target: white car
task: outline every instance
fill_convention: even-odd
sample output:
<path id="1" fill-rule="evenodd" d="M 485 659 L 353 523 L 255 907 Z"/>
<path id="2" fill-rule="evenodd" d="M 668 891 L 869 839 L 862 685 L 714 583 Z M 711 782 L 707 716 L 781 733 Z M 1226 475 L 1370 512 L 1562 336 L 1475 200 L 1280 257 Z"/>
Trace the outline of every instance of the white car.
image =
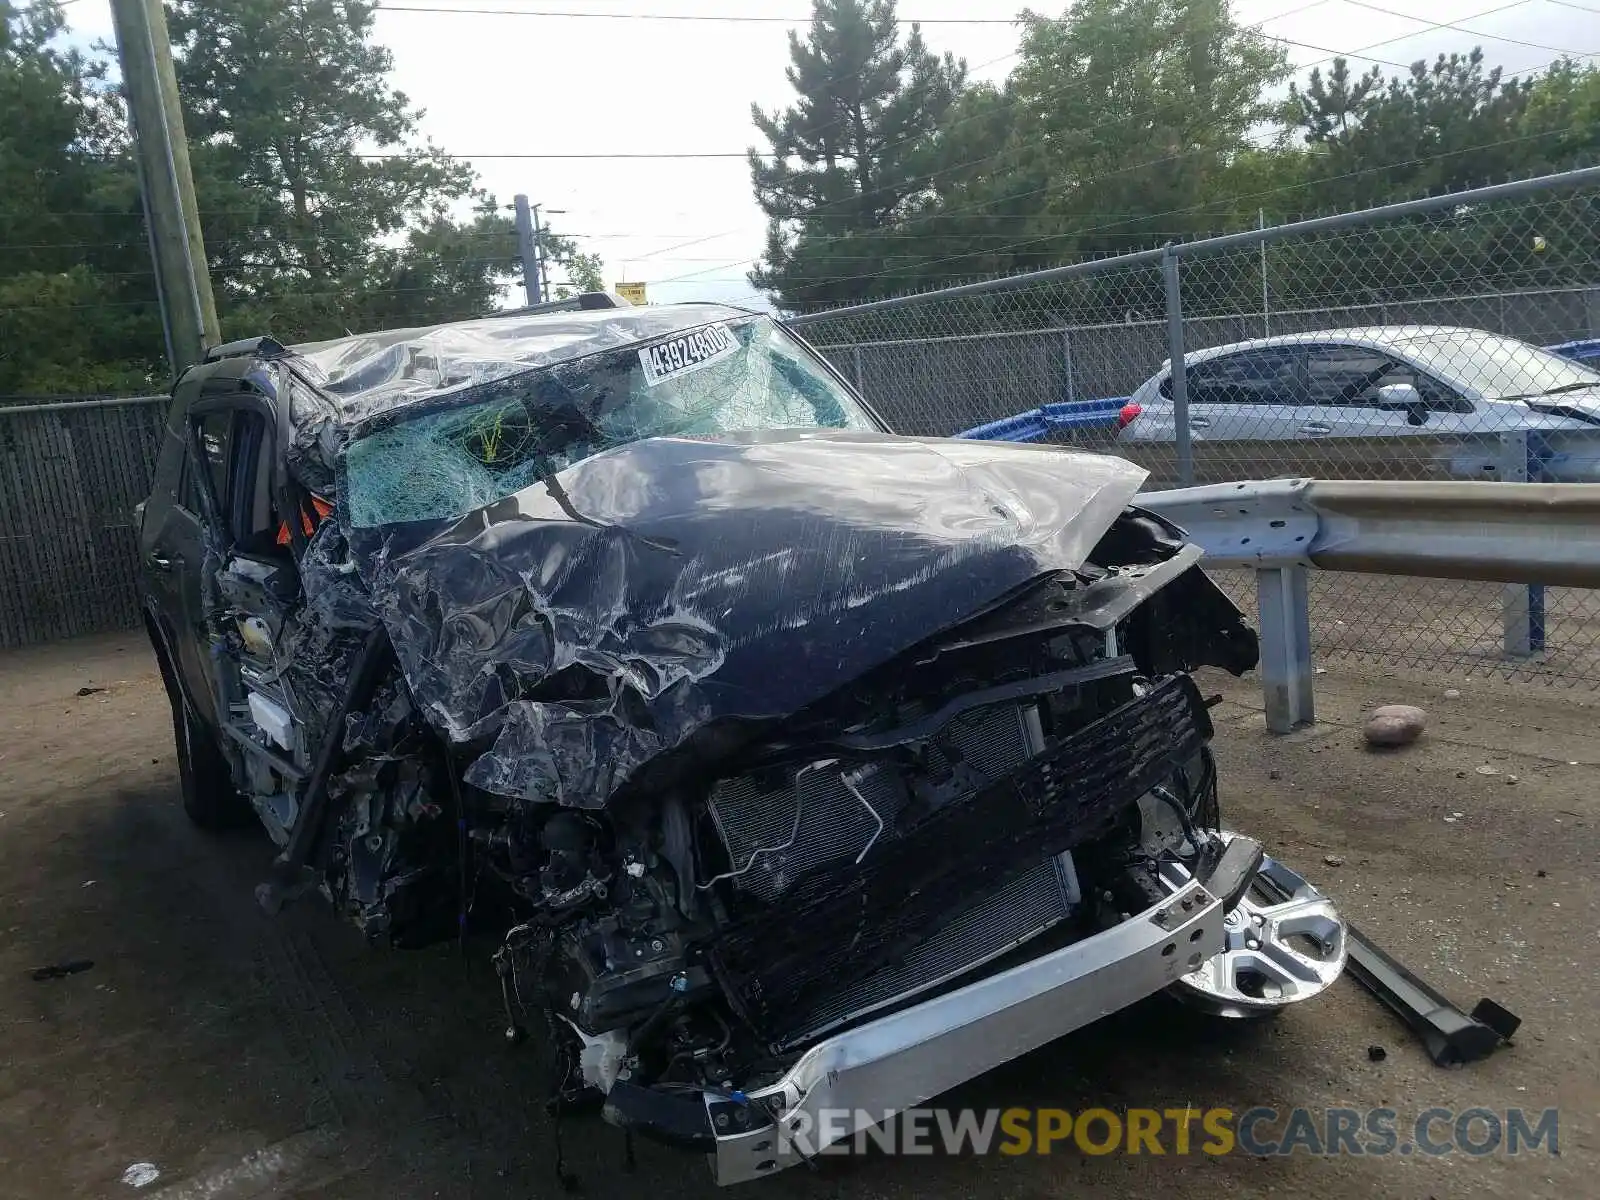
<path id="1" fill-rule="evenodd" d="M 1479 329 L 1435 326 L 1384 326 L 1283 335 L 1199 350 L 1185 356 L 1188 425 L 1193 442 L 1429 438 L 1433 444 L 1416 452 L 1439 462 L 1452 476 L 1483 478 L 1497 471 L 1506 458 L 1504 434 L 1529 433 L 1528 460 L 1537 477 L 1554 481 L 1600 481 L 1600 372 L 1522 341 Z M 1172 443 L 1176 432 L 1170 361 L 1132 394 L 1119 417 L 1119 443 Z"/>

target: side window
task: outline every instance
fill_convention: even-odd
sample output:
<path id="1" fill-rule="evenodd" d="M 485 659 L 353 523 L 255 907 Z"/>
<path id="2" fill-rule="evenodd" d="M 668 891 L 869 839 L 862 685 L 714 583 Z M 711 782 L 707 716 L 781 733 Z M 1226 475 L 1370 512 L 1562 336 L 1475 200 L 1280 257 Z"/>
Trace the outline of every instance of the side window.
<path id="1" fill-rule="evenodd" d="M 1311 402 L 1317 405 L 1371 407 L 1379 403 L 1379 389 L 1388 384 L 1412 384 L 1430 410 L 1470 412 L 1473 406 L 1453 389 L 1408 363 L 1376 350 L 1351 346 L 1310 347 L 1307 358 L 1308 386 Z"/>
<path id="2" fill-rule="evenodd" d="M 1399 362 L 1378 351 L 1358 346 L 1316 346 L 1309 349 L 1307 354 L 1308 392 L 1310 403 L 1321 406 L 1369 406 L 1375 401 L 1378 387 L 1387 382 L 1411 382 L 1410 376 Z"/>
<path id="3" fill-rule="evenodd" d="M 207 414 L 199 420 L 199 440 L 205 473 L 213 496 L 224 513 L 228 510 L 230 463 L 233 434 L 234 413 L 230 411 L 219 411 Z"/>
<path id="4" fill-rule="evenodd" d="M 1450 386 L 1427 375 L 1418 373 L 1415 382 L 1428 409 L 1434 411 L 1469 413 L 1474 411 L 1474 404 Z"/>
<path id="5" fill-rule="evenodd" d="M 1188 367 L 1185 375 L 1189 403 L 1259 404 L 1293 404 L 1302 401 L 1298 367 L 1298 351 L 1291 346 L 1247 351 L 1206 360 Z M 1163 384 L 1162 393 L 1170 398 L 1170 378 Z"/>
<path id="6" fill-rule="evenodd" d="M 272 467 L 268 457 L 271 446 L 264 421 L 257 412 L 231 409 L 211 412 L 198 419 L 198 437 L 203 465 L 203 478 L 211 488 L 234 544 L 247 549 L 271 549 L 278 527 L 271 491 Z M 190 497 L 198 509 L 198 493 Z M 199 481 L 190 480 L 191 494 Z"/>

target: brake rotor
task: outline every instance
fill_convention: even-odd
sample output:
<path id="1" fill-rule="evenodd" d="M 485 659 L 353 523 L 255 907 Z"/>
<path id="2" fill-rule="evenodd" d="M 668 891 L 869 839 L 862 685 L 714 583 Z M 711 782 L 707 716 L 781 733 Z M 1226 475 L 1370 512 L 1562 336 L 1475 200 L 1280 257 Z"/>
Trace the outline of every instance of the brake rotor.
<path id="1" fill-rule="evenodd" d="M 1312 998 L 1328 988 L 1343 972 L 1347 955 L 1345 925 L 1331 901 L 1298 874 L 1270 857 L 1264 857 L 1256 877 L 1224 920 L 1225 948 L 1179 979 L 1168 989 L 1181 1001 L 1216 1015 L 1235 1018 L 1257 1018 L 1273 1015 L 1290 1005 Z M 1174 894 L 1186 886 L 1192 875 L 1181 862 L 1162 863 L 1161 880 Z M 1234 835 L 1225 831 L 1219 835 L 1226 843 Z"/>

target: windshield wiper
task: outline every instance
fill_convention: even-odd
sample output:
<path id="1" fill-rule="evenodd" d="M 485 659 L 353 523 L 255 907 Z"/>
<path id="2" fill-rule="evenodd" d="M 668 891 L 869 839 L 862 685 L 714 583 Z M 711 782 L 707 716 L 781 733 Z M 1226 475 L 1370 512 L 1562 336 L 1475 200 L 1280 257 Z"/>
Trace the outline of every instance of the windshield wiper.
<path id="1" fill-rule="evenodd" d="M 1574 392 L 1588 390 L 1600 390 L 1600 377 L 1597 377 L 1593 382 L 1578 382 L 1564 385 L 1538 392 L 1522 394 L 1514 394 L 1496 397 L 1495 400 L 1505 402 L 1524 401 Z"/>

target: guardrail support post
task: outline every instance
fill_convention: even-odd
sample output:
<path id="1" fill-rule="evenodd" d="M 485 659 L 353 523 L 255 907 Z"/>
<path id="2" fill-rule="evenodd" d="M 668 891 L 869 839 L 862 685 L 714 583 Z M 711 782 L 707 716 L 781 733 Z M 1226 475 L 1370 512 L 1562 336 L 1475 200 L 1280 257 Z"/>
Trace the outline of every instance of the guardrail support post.
<path id="1" fill-rule="evenodd" d="M 1193 463 L 1186 379 L 1181 287 L 1178 258 L 1174 245 L 1169 242 L 1163 250 L 1162 263 L 1168 333 L 1177 471 L 1181 487 L 1193 485 Z"/>
<path id="2" fill-rule="evenodd" d="M 1502 589 L 1503 654 L 1508 658 L 1528 658 L 1545 650 L 1545 587 L 1541 584 L 1507 584 Z M 1501 482 L 1538 482 L 1543 477 L 1543 439 L 1524 431 L 1501 433 L 1498 477 Z"/>
<path id="3" fill-rule="evenodd" d="M 1260 625 L 1261 671 L 1267 729 L 1274 733 L 1286 733 L 1298 726 L 1314 723 L 1314 674 L 1311 662 L 1308 596 L 1308 569 L 1302 565 L 1256 569 Z"/>

